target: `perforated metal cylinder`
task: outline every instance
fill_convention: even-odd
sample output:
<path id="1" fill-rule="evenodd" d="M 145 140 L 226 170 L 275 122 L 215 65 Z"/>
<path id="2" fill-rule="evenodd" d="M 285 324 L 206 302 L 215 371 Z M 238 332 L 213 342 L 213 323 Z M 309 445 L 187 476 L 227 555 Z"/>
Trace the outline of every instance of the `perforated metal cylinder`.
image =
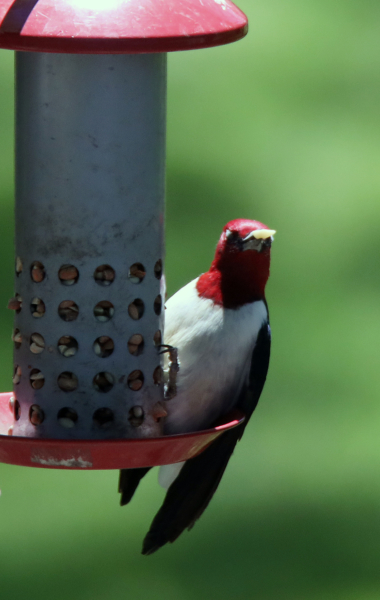
<path id="1" fill-rule="evenodd" d="M 15 316 L 14 344 L 15 435 L 63 438 L 89 438 L 138 437 L 161 434 L 157 404 L 163 397 L 158 346 L 163 333 L 163 308 L 165 289 L 162 267 L 164 252 L 164 208 L 166 85 L 166 55 L 77 55 L 18 52 L 16 60 L 16 297 L 22 304 Z"/>

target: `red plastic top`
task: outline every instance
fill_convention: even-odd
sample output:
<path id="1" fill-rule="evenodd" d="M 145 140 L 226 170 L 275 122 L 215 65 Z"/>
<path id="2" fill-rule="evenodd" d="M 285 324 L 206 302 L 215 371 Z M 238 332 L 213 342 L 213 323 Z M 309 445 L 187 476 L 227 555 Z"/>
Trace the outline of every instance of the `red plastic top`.
<path id="1" fill-rule="evenodd" d="M 8 431 L 14 421 L 13 414 L 10 408 L 10 399 L 13 393 L 0 393 L 0 462 L 22 466 L 68 469 L 108 469 L 135 468 L 170 464 L 187 460 L 199 454 L 213 441 L 225 431 L 237 426 L 244 421 L 244 415 L 237 411 L 229 416 L 223 424 L 213 428 L 199 432 L 161 437 L 157 438 L 108 440 L 63 440 L 8 436 Z"/>
<path id="2" fill-rule="evenodd" d="M 141 53 L 164 52 L 200 48 L 220 45 L 239 40 L 246 35 L 248 28 L 247 17 L 229 0 L 0 0 L 0 48 L 17 50 L 68 53 Z"/>

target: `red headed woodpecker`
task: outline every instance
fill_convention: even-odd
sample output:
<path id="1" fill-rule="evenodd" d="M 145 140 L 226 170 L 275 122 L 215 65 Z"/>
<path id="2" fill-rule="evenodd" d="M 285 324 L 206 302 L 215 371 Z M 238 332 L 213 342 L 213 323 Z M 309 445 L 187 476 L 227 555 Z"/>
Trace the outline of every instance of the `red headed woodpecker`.
<path id="1" fill-rule="evenodd" d="M 179 370 L 177 375 L 175 396 L 164 403 L 167 413 L 164 426 L 164 434 L 176 434 L 205 429 L 234 408 L 240 408 L 246 415 L 245 422 L 223 434 L 198 456 L 180 464 L 161 467 L 159 479 L 161 484 L 168 489 L 163 505 L 154 519 L 144 541 L 143 554 L 151 554 L 168 542 L 173 542 L 187 528 L 191 528 L 206 508 L 216 490 L 237 442 L 242 436 L 246 425 L 257 404 L 266 379 L 269 361 L 271 339 L 268 309 L 265 297 L 265 286 L 269 276 L 271 245 L 275 231 L 257 221 L 238 219 L 230 222 L 225 226 L 217 246 L 214 259 L 209 270 L 179 290 L 167 303 L 165 333 L 165 344 L 178 350 Z M 130 501 L 139 482 L 149 469 L 121 470 L 119 488 L 122 506 Z"/>

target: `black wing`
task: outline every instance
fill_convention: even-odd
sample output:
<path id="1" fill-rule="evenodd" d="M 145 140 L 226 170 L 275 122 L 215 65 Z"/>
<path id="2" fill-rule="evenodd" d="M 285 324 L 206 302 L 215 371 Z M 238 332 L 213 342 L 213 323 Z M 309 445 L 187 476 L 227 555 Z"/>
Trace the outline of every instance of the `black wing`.
<path id="1" fill-rule="evenodd" d="M 162 506 L 153 521 L 143 544 L 143 554 L 151 554 L 168 542 L 174 542 L 186 528 L 190 529 L 201 515 L 208 505 L 219 484 L 237 442 L 242 437 L 245 427 L 259 400 L 266 378 L 269 363 L 271 336 L 269 323 L 265 323 L 260 330 L 252 357 L 248 386 L 242 390 L 236 406 L 246 413 L 246 421 L 234 429 L 224 433 L 203 452 L 198 456 L 187 461 L 182 468 L 179 474 L 169 488 Z"/>
<path id="2" fill-rule="evenodd" d="M 130 502 L 139 484 L 140 480 L 144 477 L 151 467 L 146 468 L 126 469 L 120 470 L 119 483 L 118 491 L 121 493 L 120 505 L 123 506 Z"/>

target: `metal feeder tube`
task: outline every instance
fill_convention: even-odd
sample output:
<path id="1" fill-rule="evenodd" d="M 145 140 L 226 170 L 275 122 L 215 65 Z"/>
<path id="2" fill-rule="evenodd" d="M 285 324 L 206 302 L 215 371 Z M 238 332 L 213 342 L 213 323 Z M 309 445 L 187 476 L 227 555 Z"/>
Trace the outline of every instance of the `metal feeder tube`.
<path id="1" fill-rule="evenodd" d="M 160 356 L 154 343 L 155 332 L 163 332 L 164 279 L 162 275 L 164 207 L 166 80 L 166 54 L 126 55 L 86 55 L 16 52 L 16 263 L 15 290 L 22 299 L 22 306 L 15 316 L 15 328 L 22 336 L 14 351 L 15 373 L 14 393 L 19 405 L 13 434 L 61 438 L 128 437 L 160 435 L 160 425 L 152 416 L 153 406 L 163 398 L 160 371 Z M 142 407 L 144 418 L 139 428 L 130 424 L 130 412 L 134 406 Z M 141 335 L 141 352 L 138 357 L 131 354 L 129 340 Z M 43 416 L 42 423 L 32 424 L 31 406 Z M 74 302 L 76 313 L 65 312 L 68 300 Z M 110 303 L 110 311 L 97 311 L 98 304 Z"/>

